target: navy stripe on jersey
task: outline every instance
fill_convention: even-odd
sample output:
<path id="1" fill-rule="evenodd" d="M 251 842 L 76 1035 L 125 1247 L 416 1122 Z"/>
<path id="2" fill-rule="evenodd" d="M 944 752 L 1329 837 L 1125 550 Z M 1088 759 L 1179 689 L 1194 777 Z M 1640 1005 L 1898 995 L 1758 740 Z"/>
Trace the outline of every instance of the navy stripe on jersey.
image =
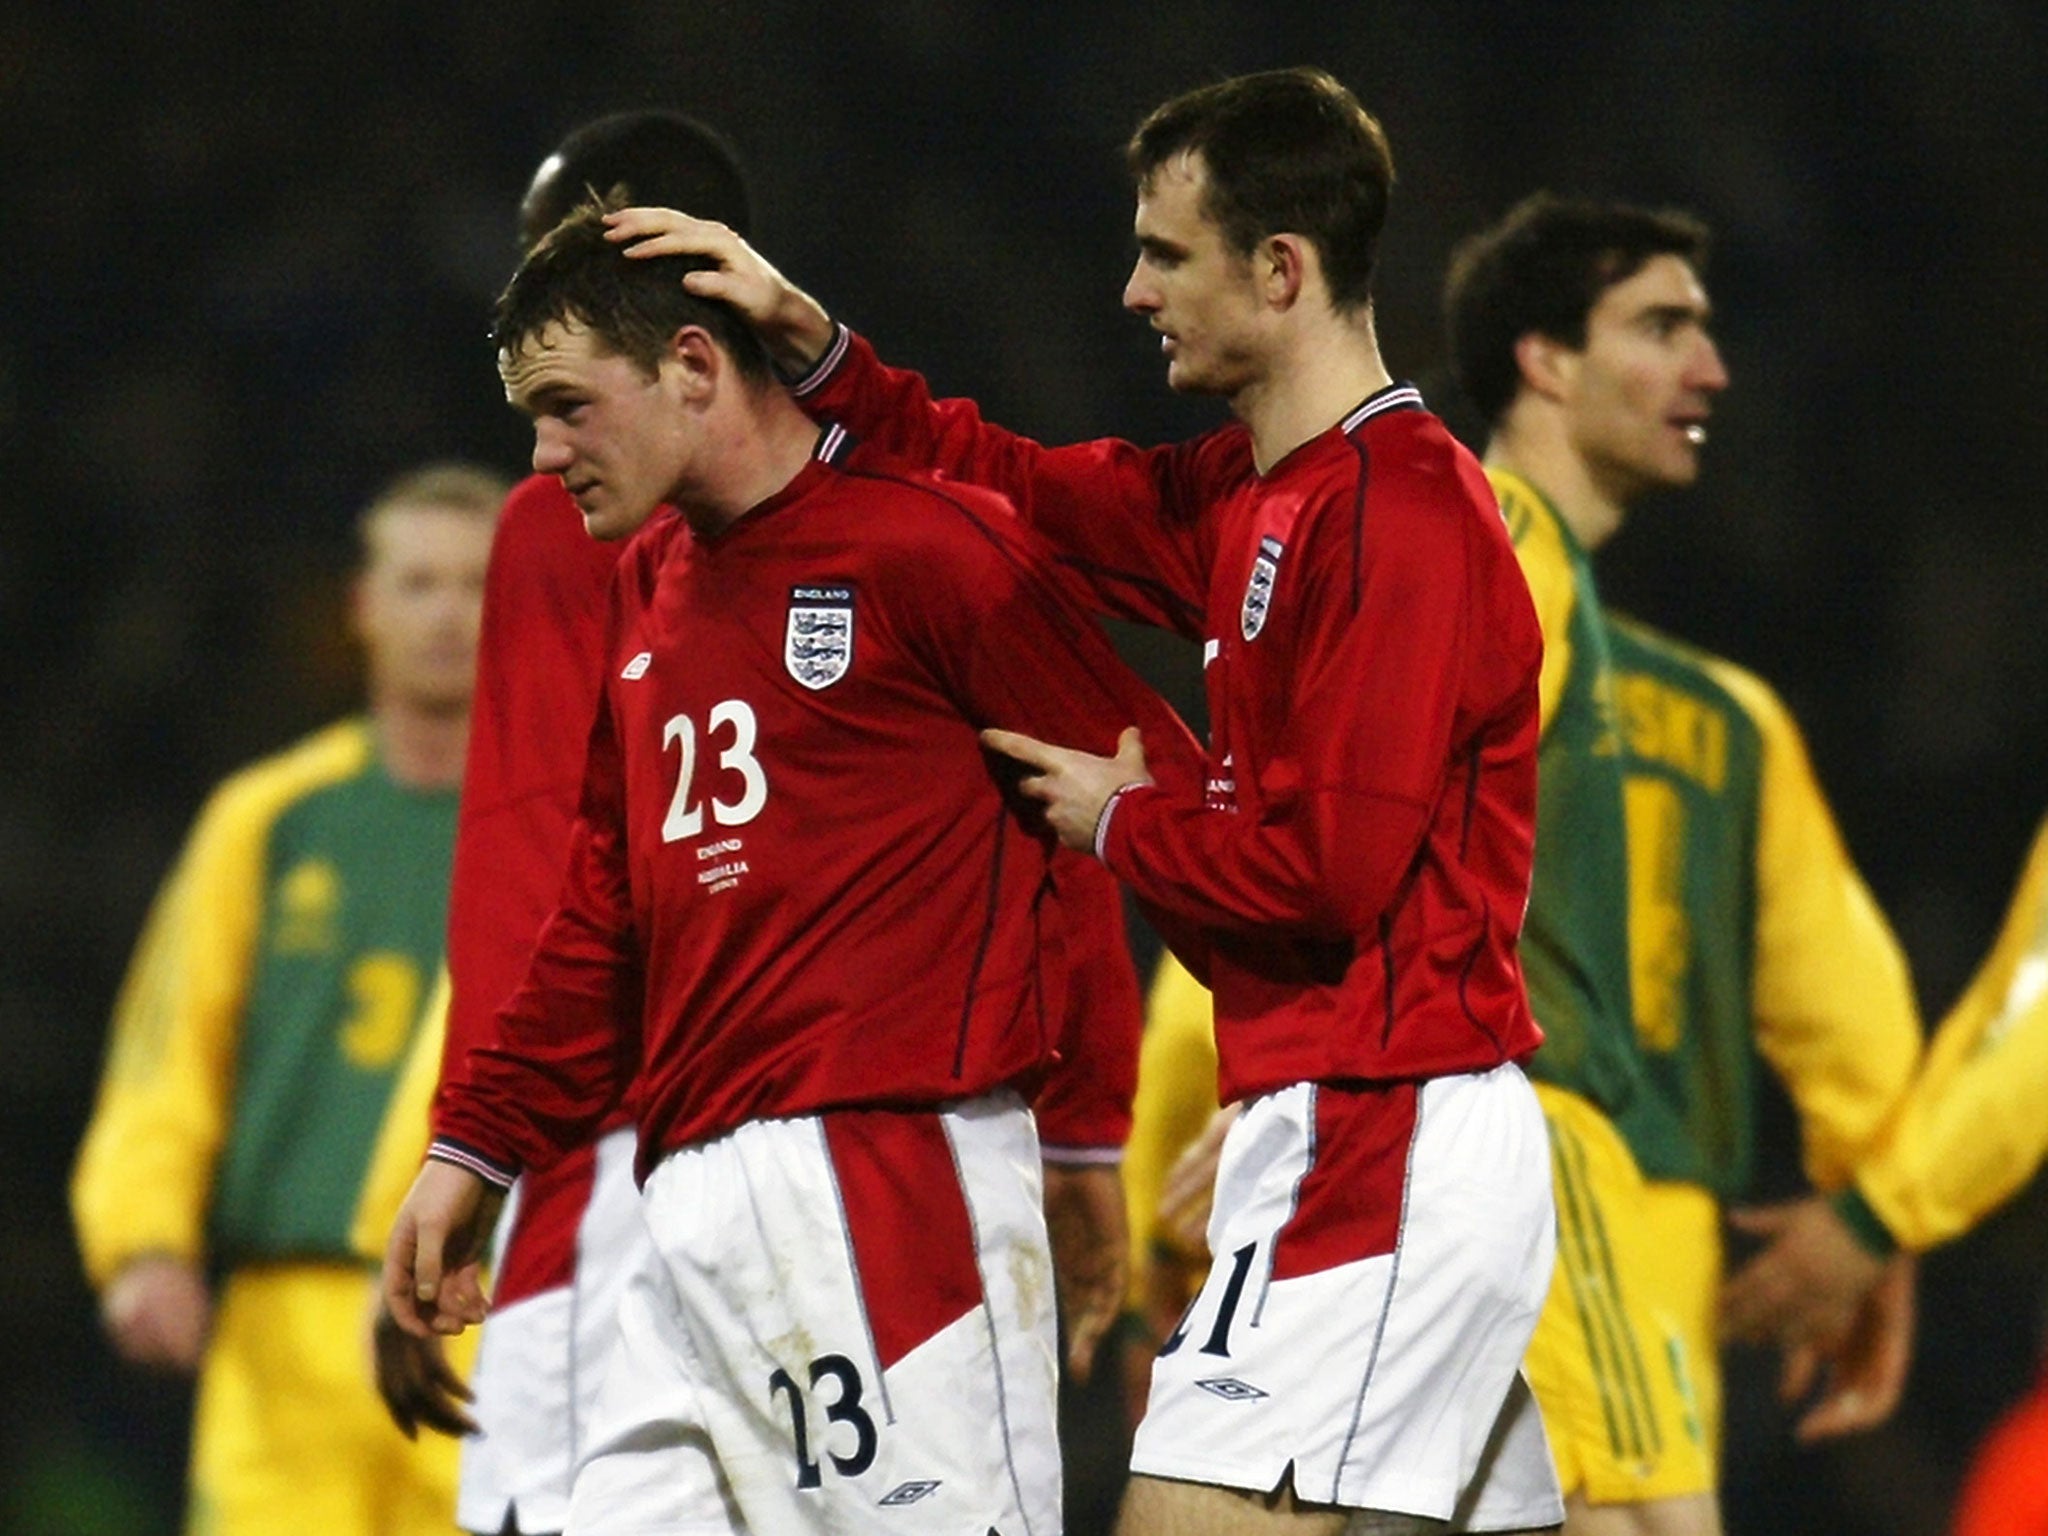
<path id="1" fill-rule="evenodd" d="M 957 1079 L 963 1072 L 975 1007 L 980 988 L 980 980 L 995 933 L 1000 906 L 1006 841 L 1002 835 L 1002 825 L 1011 812 L 1006 803 L 998 802 L 993 831 L 994 854 L 991 859 L 983 918 L 963 996 L 951 1076 Z M 1043 995 L 1042 975 L 1033 989 Z M 1042 1017 L 1040 1039 L 1044 1040 Z"/>
<path id="2" fill-rule="evenodd" d="M 1363 525 L 1370 468 L 1370 454 L 1366 444 L 1355 435 L 1370 420 L 1391 412 L 1426 409 L 1421 394 L 1412 384 L 1394 383 L 1369 397 L 1341 421 L 1339 430 L 1350 441 L 1358 460 L 1358 470 L 1354 491 L 1352 543 L 1351 608 L 1355 616 L 1362 602 L 1362 571 Z"/>
<path id="3" fill-rule="evenodd" d="M 1370 469 L 1370 452 L 1363 442 L 1351 439 L 1358 464 L 1353 493 L 1353 523 L 1351 534 L 1350 602 L 1352 616 L 1356 617 L 1362 606 L 1364 525 Z"/>
<path id="4" fill-rule="evenodd" d="M 1469 1023 L 1505 1057 L 1506 1047 L 1500 1032 L 1486 1021 L 1472 1006 L 1469 995 L 1470 982 L 1475 969 L 1487 950 L 1489 933 L 1494 923 L 1491 900 L 1482 895 L 1482 922 L 1459 970 L 1458 994 L 1460 1008 Z"/>

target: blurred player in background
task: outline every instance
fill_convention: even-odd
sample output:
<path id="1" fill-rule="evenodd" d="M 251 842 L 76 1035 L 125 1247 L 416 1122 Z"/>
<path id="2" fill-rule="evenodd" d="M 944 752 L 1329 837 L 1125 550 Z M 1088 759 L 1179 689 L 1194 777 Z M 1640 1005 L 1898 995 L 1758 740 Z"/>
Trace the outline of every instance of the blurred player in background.
<path id="1" fill-rule="evenodd" d="M 1173 387 L 1225 396 L 1243 421 L 1175 448 L 1147 451 L 1112 441 L 1049 449 L 984 423 L 970 401 L 933 402 L 921 378 L 891 369 L 729 233 L 641 209 L 621 216 L 614 234 L 723 263 L 691 284 L 739 303 L 785 363 L 817 363 L 798 389 L 810 405 L 962 476 L 1004 489 L 1082 573 L 1102 610 L 1203 639 L 1213 736 L 1206 803 L 1188 805 L 1147 785 L 1141 744 L 1127 738 L 1113 760 L 1000 734 L 991 743 L 1025 760 L 1063 840 L 1102 856 L 1217 989 L 1222 1090 L 1249 1103 L 1226 1145 L 1213 1234 L 1227 1257 L 1156 1362 L 1121 1530 L 1409 1530 L 1551 1526 L 1562 1512 L 1547 1449 L 1516 1371 L 1550 1272 L 1552 1220 L 1539 1114 L 1516 1062 L 1538 1043 L 1514 954 L 1533 820 L 1538 634 L 1479 468 L 1380 362 L 1368 290 L 1392 175 L 1383 134 L 1346 89 L 1319 71 L 1287 70 L 1230 80 L 1167 103 L 1133 137 L 1139 255 L 1124 301 L 1158 330 Z"/>
<path id="2" fill-rule="evenodd" d="M 594 532 L 556 474 L 534 474 L 508 500 L 491 557 L 470 758 L 457 837 L 449 951 L 453 993 L 446 1038 L 425 1035 L 388 1120 L 379 1158 L 379 1199 L 366 1203 L 357 1241 L 378 1256 L 427 1145 L 428 1105 L 445 1060 L 456 1070 L 522 976 L 537 934 L 559 895 L 582 778 L 586 731 L 603 683 L 604 616 L 611 577 L 631 526 Z M 476 1435 L 464 1444 L 460 1524 L 478 1533 L 559 1531 L 615 1322 L 618 1293 L 644 1235 L 632 1172 L 633 1131 L 623 1112 L 594 1143 L 523 1175 L 510 1208 L 476 1371 L 467 1390 L 442 1360 L 440 1341 L 416 1339 L 381 1317 L 377 1348 L 385 1397 L 402 1424 Z M 1063 1058 L 1034 1101 L 1045 1160 L 1045 1196 L 1072 1370 L 1083 1375 L 1116 1305 L 1125 1262 L 1116 1160 L 1128 1126 L 1139 1002 L 1115 881 L 1089 860 L 1059 858 L 1060 903 L 1068 911 Z M 590 190 L 628 189 L 634 199 L 685 208 L 744 232 L 751 222 L 747 188 L 733 151 L 712 129 L 678 112 L 638 111 L 611 115 L 576 129 L 541 165 L 520 209 L 521 244 L 530 249 Z"/>
<path id="3" fill-rule="evenodd" d="M 1551 966 L 1531 959 L 1532 994 L 1550 1037 L 1535 1063 L 1552 1126 L 1561 1233 L 1559 1270 L 1529 1367 L 1573 1502 L 1569 1530 L 1713 1531 L 1716 1527 L 1720 1391 L 1714 1319 L 1721 1252 L 1718 1205 L 1746 1187 L 1754 1154 L 1753 1079 L 1759 1053 L 1786 1084 L 1800 1117 L 1808 1175 L 1823 1187 L 1840 1186 L 1869 1147 L 1911 1073 L 1920 1047 L 1917 1016 L 1902 952 L 1843 847 L 1790 713 L 1757 677 L 1638 624 L 1603 618 L 1589 561 L 1645 493 L 1692 484 L 1713 403 L 1729 380 L 1708 329 L 1704 227 L 1683 216 L 1536 194 L 1454 252 L 1444 299 L 1454 370 L 1491 428 L 1485 460 L 1545 621 L 1545 743 L 1533 931 L 1562 936 L 1561 957 L 1592 959 L 1625 999 L 1647 1091 L 1615 1112 L 1536 990 Z M 1903 1273 L 1862 1336 L 1845 1329 L 1807 1341 L 1837 1353 L 1837 1389 L 1805 1423 L 1809 1434 L 1861 1427 L 1888 1413 L 1903 1383 L 1905 1341 L 1897 1331 L 1911 1278 Z M 1811 1377 L 1810 1357 L 1794 1364 L 1793 1386 Z"/>
<path id="4" fill-rule="evenodd" d="M 1641 470 L 1610 486 L 1606 444 L 1580 442 L 1577 409 L 1600 406 L 1525 382 L 1521 354 L 1570 362 L 1584 356 L 1594 377 L 1608 379 L 1609 348 L 1592 349 L 1593 304 L 1615 275 L 1678 286 L 1659 311 L 1670 377 L 1644 381 L 1641 432 L 1655 472 L 1680 483 L 1696 473 L 1695 448 L 1668 412 L 1704 413 L 1726 377 L 1691 305 L 1690 269 L 1676 256 L 1639 275 L 1640 255 L 1601 266 L 1597 248 L 1552 276 L 1551 311 L 1530 315 L 1519 267 L 1486 284 L 1457 275 L 1449 302 L 1455 371 L 1490 427 L 1485 462 L 1541 617 L 1545 640 L 1536 871 L 1522 953 L 1546 1046 L 1531 1064 L 1549 1126 L 1560 1221 L 1559 1266 L 1529 1362 L 1570 1504 L 1567 1529 L 1637 1529 L 1691 1533 L 1719 1530 L 1712 1459 L 1694 1388 L 1702 1368 L 1650 1271 L 1656 1257 L 1644 1180 L 1683 1178 L 1695 1171 L 1676 1104 L 1651 1078 L 1634 1027 L 1629 939 L 1624 768 L 1609 629 L 1588 552 L 1621 522 L 1621 498 L 1642 488 Z M 1476 379 L 1464 361 L 1477 329 L 1465 309 L 1486 304 L 1486 379 Z M 1641 303 L 1632 287 L 1617 294 L 1609 310 Z M 1616 329 L 1603 312 L 1601 340 Z"/>
<path id="5" fill-rule="evenodd" d="M 2048 1159 L 2048 1116 L 2040 1107 L 2048 1079 L 2048 820 L 2037 831 L 1994 945 L 1932 1038 L 1924 1064 L 1874 1149 L 1858 1162 L 1848 1185 L 1801 1201 L 1738 1215 L 1743 1226 L 1770 1241 L 1731 1278 L 1723 1303 L 1723 1324 L 1732 1337 L 1799 1343 L 1836 1334 L 1883 1282 L 1890 1255 L 1922 1252 L 1963 1235 L 2017 1192 Z"/>
<path id="6" fill-rule="evenodd" d="M 679 262 L 638 265 L 615 251 L 594 206 L 579 210 L 531 252 L 501 300 L 495 337 L 509 397 L 535 421 L 535 468 L 562 476 L 594 532 L 634 525 L 672 501 L 627 550 L 613 589 L 602 694 L 563 897 L 493 1038 L 442 1079 L 433 1148 L 392 1233 L 384 1294 L 407 1331 L 448 1333 L 481 1319 L 480 1244 L 512 1172 L 552 1160 L 634 1083 L 650 1248 L 626 1285 L 616 1343 L 572 1495 L 571 1529 L 846 1529 L 908 1507 L 927 1528 L 1055 1529 L 1059 1520 L 1051 1285 L 1035 1133 L 1021 1098 L 1059 1043 L 1062 912 L 1051 900 L 1051 843 L 984 756 L 976 731 L 998 723 L 1077 729 L 1105 748 L 1129 718 L 1159 735 L 1163 773 L 1179 793 L 1198 793 L 1200 756 L 1166 707 L 1122 667 L 998 498 L 868 457 L 852 469 L 848 436 L 802 415 L 739 317 L 684 291 Z"/>
<path id="7" fill-rule="evenodd" d="M 128 1360 L 177 1371 L 200 1370 L 187 1529 L 206 1536 L 447 1531 L 456 1475 L 452 1446 L 408 1444 L 379 1407 L 361 1351 L 361 1321 L 375 1285 L 348 1240 L 373 1142 L 441 960 L 457 795 L 468 725 L 485 564 L 505 481 L 478 468 L 442 463 L 399 477 L 365 511 L 351 614 L 366 660 L 368 710 L 234 775 L 212 795 L 155 903 L 119 1000 L 104 1081 L 74 1174 L 72 1197 L 80 1244 L 110 1338 Z"/>
<path id="8" fill-rule="evenodd" d="M 1211 1259 L 1205 1234 L 1213 1201 L 1215 1163 L 1233 1115 L 1220 1114 L 1212 995 L 1168 952 L 1159 958 L 1147 996 L 1133 1125 L 1123 1164 L 1131 1258 L 1126 1310 L 1130 1323 L 1124 1360 L 1126 1400 L 1134 1425 L 1142 1416 L 1153 1356 L 1173 1331 L 1206 1276 Z"/>

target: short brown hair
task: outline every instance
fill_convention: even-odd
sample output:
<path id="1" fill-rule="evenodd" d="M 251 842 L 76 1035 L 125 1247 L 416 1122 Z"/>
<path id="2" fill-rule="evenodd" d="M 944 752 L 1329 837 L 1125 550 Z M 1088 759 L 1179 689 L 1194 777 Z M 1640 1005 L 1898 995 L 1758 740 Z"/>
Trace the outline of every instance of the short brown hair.
<path id="1" fill-rule="evenodd" d="M 683 274 L 711 267 L 710 260 L 686 255 L 634 259 L 605 237 L 604 214 L 625 205 L 622 189 L 605 199 L 583 202 L 529 251 L 496 303 L 492 339 L 501 356 L 516 357 L 552 323 L 584 325 L 607 347 L 653 375 L 677 330 L 690 326 L 703 327 L 732 358 L 742 375 L 761 384 L 775 377 L 766 347 L 738 313 L 725 303 L 701 298 L 682 287 Z"/>
<path id="2" fill-rule="evenodd" d="M 439 508 L 496 518 L 512 487 L 508 477 L 471 462 L 444 459 L 408 470 L 388 481 L 372 498 L 357 518 L 358 541 L 364 557 L 369 556 L 373 526 L 384 513 L 398 506 Z"/>
<path id="3" fill-rule="evenodd" d="M 1208 177 L 1204 210 L 1236 253 L 1247 256 L 1266 238 L 1286 231 L 1303 235 L 1318 252 L 1334 308 L 1346 312 L 1367 304 L 1394 176 L 1391 153 L 1382 127 L 1343 85 L 1321 69 L 1297 68 L 1240 76 L 1189 92 L 1158 107 L 1140 124 L 1126 149 L 1127 164 L 1142 190 L 1162 164 L 1182 154 L 1199 154 Z"/>
<path id="4" fill-rule="evenodd" d="M 1535 332 L 1576 350 L 1585 347 L 1587 319 L 1605 290 L 1637 273 L 1654 255 L 1676 254 L 1700 271 L 1708 254 L 1709 232 L 1704 223 L 1688 213 L 1538 192 L 1520 201 L 1497 224 L 1463 241 L 1453 252 L 1447 272 L 1444 299 L 1448 351 L 1456 382 L 1489 423 L 1497 423 L 1519 393 L 1522 380 L 1514 349 L 1523 336 Z"/>

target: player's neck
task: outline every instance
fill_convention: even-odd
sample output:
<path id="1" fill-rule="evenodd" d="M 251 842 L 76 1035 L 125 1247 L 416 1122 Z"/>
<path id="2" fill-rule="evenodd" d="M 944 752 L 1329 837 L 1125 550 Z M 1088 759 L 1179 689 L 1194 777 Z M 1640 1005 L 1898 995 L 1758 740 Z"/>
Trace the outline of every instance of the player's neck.
<path id="1" fill-rule="evenodd" d="M 686 481 L 676 487 L 672 499 L 699 535 L 714 536 L 790 484 L 808 463 L 818 439 L 818 429 L 782 388 L 743 392 L 713 431 L 708 447 Z"/>
<path id="2" fill-rule="evenodd" d="M 1350 318 L 1327 311 L 1285 334 L 1263 374 L 1232 397 L 1231 407 L 1251 432 L 1255 466 L 1262 475 L 1301 445 L 1333 427 L 1365 399 L 1393 383 L 1379 352 L 1370 307 Z"/>
<path id="3" fill-rule="evenodd" d="M 1624 502 L 1601 485 L 1583 455 L 1565 439 L 1564 433 L 1510 420 L 1495 431 L 1488 443 L 1484 461 L 1486 467 L 1518 475 L 1532 485 L 1553 506 L 1581 547 L 1590 553 L 1604 545 L 1619 529 L 1627 512 Z"/>
<path id="4" fill-rule="evenodd" d="M 463 774 L 470 718 L 468 707 L 434 707 L 421 702 L 386 696 L 372 699 L 371 714 L 384 766 L 393 781 L 414 789 L 447 789 L 459 787 Z"/>

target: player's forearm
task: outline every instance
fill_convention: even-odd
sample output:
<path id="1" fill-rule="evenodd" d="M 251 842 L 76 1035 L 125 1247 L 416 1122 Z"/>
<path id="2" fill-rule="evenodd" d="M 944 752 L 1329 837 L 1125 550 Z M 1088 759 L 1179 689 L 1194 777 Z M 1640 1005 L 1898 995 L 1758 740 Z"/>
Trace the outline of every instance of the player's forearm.
<path id="1" fill-rule="evenodd" d="M 512 1169 L 548 1166 L 563 1153 L 591 1139 L 622 1100 L 637 1064 L 638 1040 L 620 1021 L 637 1018 L 639 971 L 624 935 L 630 931 L 601 911 L 571 903 L 558 910 L 544 928 L 524 981 L 496 1015 L 488 1037 L 471 1042 L 458 1061 L 445 1059 L 431 1117 L 434 1134 L 473 1149 L 482 1162 Z"/>
<path id="2" fill-rule="evenodd" d="M 1310 941 L 1346 942 L 1368 934 L 1389 909 L 1421 840 L 1424 819 L 1418 806 L 1376 796 L 1370 814 L 1350 803 L 1359 797 L 1332 791 L 1309 792 L 1287 818 L 1270 821 L 1176 801 L 1150 786 L 1124 792 L 1110 812 L 1103 840 L 1104 862 L 1143 900 L 1209 928 L 1248 933 L 1275 932 Z"/>
<path id="3" fill-rule="evenodd" d="M 800 382 L 818 370 L 838 341 L 843 330 L 815 298 L 792 284 L 780 288 L 774 308 L 766 314 L 750 317 L 778 370 L 787 378 Z"/>
<path id="4" fill-rule="evenodd" d="M 810 415 L 842 423 L 871 442 L 912 461 L 951 471 L 972 482 L 1003 489 L 994 479 L 974 474 L 983 432 L 999 432 L 981 421 L 978 408 L 969 400 L 938 402 L 920 373 L 885 365 L 868 341 L 845 326 L 835 326 L 818 355 L 791 385 L 792 394 Z"/>
<path id="5" fill-rule="evenodd" d="M 181 1115 L 157 1113 L 163 1106 L 109 1096 L 93 1122 L 73 1172 L 70 1190 L 73 1218 L 88 1278 L 101 1287 L 125 1264 L 145 1254 L 162 1253 L 196 1260 L 204 1254 L 204 1231 L 218 1141 Z"/>
<path id="6" fill-rule="evenodd" d="M 817 367 L 792 388 L 812 416 L 841 423 L 879 447 L 963 481 L 1002 492 L 1022 517 L 1063 556 L 1089 606 L 1097 612 L 1195 637 L 1202 632 L 1203 582 L 1184 543 L 1169 536 L 1151 540 L 1146 530 L 1172 522 L 1172 459 L 1167 450 L 1144 450 L 1110 439 L 1051 448 L 987 421 L 971 399 L 936 399 L 921 374 L 884 365 L 866 340 L 842 327 Z"/>
<path id="7" fill-rule="evenodd" d="M 2037 1084 L 2048 1079 L 2048 995 L 2044 997 L 1994 1045 L 1979 1051 L 1952 1073 L 1931 1072 L 1915 1085 L 1879 1148 L 1857 1168 L 1854 1192 L 1902 1247 L 1921 1252 L 1966 1233 L 2015 1194 L 2048 1158 L 2048 1120 L 2040 1114 Z"/>

